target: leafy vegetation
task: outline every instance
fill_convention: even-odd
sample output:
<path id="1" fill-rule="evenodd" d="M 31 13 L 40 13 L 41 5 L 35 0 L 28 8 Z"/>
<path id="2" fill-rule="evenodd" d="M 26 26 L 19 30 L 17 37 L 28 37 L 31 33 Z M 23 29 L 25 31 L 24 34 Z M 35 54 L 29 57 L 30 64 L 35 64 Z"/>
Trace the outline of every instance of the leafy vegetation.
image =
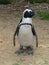
<path id="1" fill-rule="evenodd" d="M 12 65 L 21 65 L 19 63 L 15 63 Z"/>
<path id="2" fill-rule="evenodd" d="M 18 1 L 19 2 L 21 0 L 0 0 L 0 4 L 11 4 L 12 2 L 15 3 Z M 29 1 L 31 3 L 40 3 L 44 2 L 49 3 L 49 0 L 23 0 L 27 2 Z"/>
<path id="3" fill-rule="evenodd" d="M 41 3 L 46 2 L 44 3 L 49 3 L 49 0 L 25 0 L 27 3 L 29 1 L 31 3 Z"/>
<path id="4" fill-rule="evenodd" d="M 49 12 L 44 12 L 39 10 L 37 13 L 40 18 L 42 19 L 49 20 Z"/>
<path id="5" fill-rule="evenodd" d="M 0 0 L 0 4 L 7 4 L 16 3 L 18 1 L 16 0 Z"/>
<path id="6" fill-rule="evenodd" d="M 49 0 L 46 0 L 47 3 L 49 3 Z"/>
<path id="7" fill-rule="evenodd" d="M 10 4 L 12 2 L 9 0 L 0 0 L 0 4 Z"/>

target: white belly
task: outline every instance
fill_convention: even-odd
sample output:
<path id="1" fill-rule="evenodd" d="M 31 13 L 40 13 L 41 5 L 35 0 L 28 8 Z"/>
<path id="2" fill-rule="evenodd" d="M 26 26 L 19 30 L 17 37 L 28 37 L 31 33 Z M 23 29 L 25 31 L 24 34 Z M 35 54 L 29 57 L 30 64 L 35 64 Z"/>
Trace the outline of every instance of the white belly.
<path id="1" fill-rule="evenodd" d="M 33 35 L 31 30 L 31 26 L 29 25 L 22 25 L 19 30 L 19 35 L 18 36 L 20 45 L 25 46 L 32 46 L 33 44 Z"/>

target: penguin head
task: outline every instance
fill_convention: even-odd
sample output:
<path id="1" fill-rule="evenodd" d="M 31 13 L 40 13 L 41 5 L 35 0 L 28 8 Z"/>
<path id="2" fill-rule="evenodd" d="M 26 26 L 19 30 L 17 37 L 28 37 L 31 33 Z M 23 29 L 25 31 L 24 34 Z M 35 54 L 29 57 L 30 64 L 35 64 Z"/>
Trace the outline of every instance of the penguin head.
<path id="1" fill-rule="evenodd" d="M 24 18 L 32 18 L 35 14 L 34 10 L 30 9 L 25 9 L 23 13 Z"/>

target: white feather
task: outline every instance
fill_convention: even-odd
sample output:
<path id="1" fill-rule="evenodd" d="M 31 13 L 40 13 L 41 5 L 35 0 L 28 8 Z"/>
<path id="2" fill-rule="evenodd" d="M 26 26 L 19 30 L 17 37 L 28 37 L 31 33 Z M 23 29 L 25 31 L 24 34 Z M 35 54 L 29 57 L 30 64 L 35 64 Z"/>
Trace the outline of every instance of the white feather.
<path id="1" fill-rule="evenodd" d="M 32 25 L 32 18 L 24 18 L 23 16 L 22 22 L 19 24 L 26 23 L 31 23 Z"/>
<path id="2" fill-rule="evenodd" d="M 19 39 L 20 45 L 25 46 L 33 46 L 33 36 L 32 32 L 31 27 L 30 25 L 22 25 L 20 28 L 18 37 Z M 24 23 L 31 23 L 32 25 L 32 19 L 30 18 L 23 18 L 21 24 Z"/>

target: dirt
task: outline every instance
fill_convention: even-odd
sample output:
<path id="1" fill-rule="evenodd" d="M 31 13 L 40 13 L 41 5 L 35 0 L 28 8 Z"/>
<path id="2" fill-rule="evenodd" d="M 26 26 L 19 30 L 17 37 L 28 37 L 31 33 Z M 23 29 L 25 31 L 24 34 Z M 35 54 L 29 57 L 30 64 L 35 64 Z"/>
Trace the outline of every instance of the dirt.
<path id="1" fill-rule="evenodd" d="M 45 20 L 41 20 L 38 18 L 33 18 L 33 23 L 35 27 L 38 37 L 38 41 L 39 45 L 37 49 L 35 45 L 36 42 L 34 42 L 34 54 L 32 55 L 27 55 L 26 53 L 18 55 L 14 53 L 19 49 L 19 44 L 17 36 L 16 37 L 16 45 L 14 48 L 13 43 L 13 35 L 18 23 L 19 23 L 20 19 L 21 18 L 14 15 L 17 13 L 16 11 L 13 15 L 13 13 L 12 11 L 9 15 L 9 11 L 8 14 L 6 10 L 0 10 L 0 65 L 49 65 L 49 21 Z"/>

